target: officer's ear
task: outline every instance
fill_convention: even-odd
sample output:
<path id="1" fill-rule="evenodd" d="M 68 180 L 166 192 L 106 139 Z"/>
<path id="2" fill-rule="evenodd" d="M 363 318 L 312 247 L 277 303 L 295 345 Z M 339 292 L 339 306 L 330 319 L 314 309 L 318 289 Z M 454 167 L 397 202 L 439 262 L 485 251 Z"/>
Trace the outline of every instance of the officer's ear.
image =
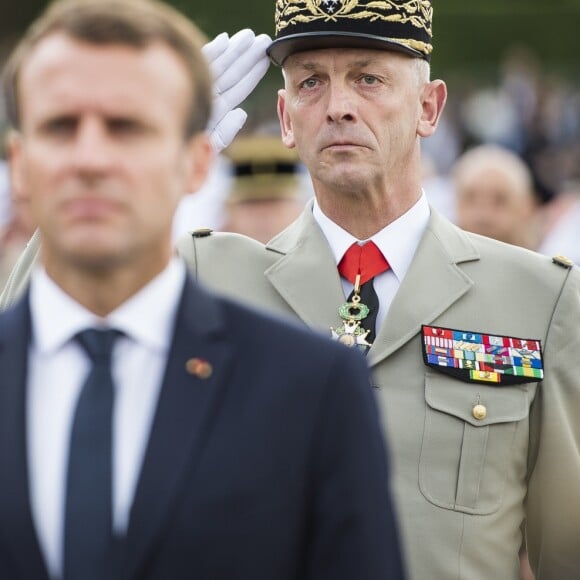
<path id="1" fill-rule="evenodd" d="M 425 83 L 422 89 L 420 100 L 421 112 L 417 128 L 417 134 L 421 137 L 427 137 L 433 134 L 436 129 L 447 99 L 447 89 L 445 83 L 441 80 L 435 80 Z"/>
<path id="2" fill-rule="evenodd" d="M 186 183 L 185 192 L 192 193 L 200 189 L 205 182 L 212 166 L 214 158 L 214 150 L 211 144 L 209 136 L 207 132 L 201 132 L 191 137 L 187 146 L 187 158 L 185 179 Z"/>
<path id="3" fill-rule="evenodd" d="M 282 140 L 284 145 L 289 148 L 293 148 L 296 146 L 293 133 L 292 122 L 287 107 L 287 100 L 288 96 L 285 89 L 280 89 L 278 92 L 277 110 L 280 123 Z"/>

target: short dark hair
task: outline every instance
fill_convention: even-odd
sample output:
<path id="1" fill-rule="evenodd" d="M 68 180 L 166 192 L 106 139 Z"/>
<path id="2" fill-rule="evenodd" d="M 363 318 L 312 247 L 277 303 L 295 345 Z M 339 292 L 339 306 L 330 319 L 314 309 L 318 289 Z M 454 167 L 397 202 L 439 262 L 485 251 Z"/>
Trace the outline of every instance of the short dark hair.
<path id="1" fill-rule="evenodd" d="M 76 40 L 98 45 L 118 44 L 143 49 L 156 42 L 162 43 L 172 49 L 185 65 L 189 74 L 192 92 L 190 105 L 184 128 L 186 138 L 205 130 L 211 113 L 212 95 L 212 79 L 206 60 L 201 51 L 205 38 L 199 29 L 180 12 L 156 0 L 57 0 L 33 23 L 13 51 L 5 66 L 2 81 L 9 124 L 17 130 L 20 126 L 20 117 L 18 87 L 21 71 L 27 60 L 40 41 L 55 33 L 62 33 Z"/>

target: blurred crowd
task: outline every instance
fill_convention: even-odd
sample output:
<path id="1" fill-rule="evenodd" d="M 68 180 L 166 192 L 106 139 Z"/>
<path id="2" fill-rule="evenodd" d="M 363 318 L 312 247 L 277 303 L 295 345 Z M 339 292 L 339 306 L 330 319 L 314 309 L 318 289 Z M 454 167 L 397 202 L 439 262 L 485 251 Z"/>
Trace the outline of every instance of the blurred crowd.
<path id="1" fill-rule="evenodd" d="M 477 85 L 469 80 L 451 87 L 449 103 L 437 133 L 423 144 L 425 156 L 425 188 L 432 205 L 452 220 L 466 229 L 547 254 L 564 254 L 576 262 L 580 262 L 580 110 L 580 84 L 577 80 L 543 69 L 531 51 L 524 47 L 514 47 L 505 55 L 495 81 Z"/>
<path id="2" fill-rule="evenodd" d="M 440 212 L 465 229 L 549 255 L 564 255 L 580 264 L 580 82 L 543 69 L 529 49 L 518 46 L 507 53 L 494 80 L 476 81 L 465 78 L 461 81 L 450 81 L 450 100 L 436 134 L 423 142 L 424 163 L 424 187 L 430 203 Z M 246 130 L 217 159 L 209 179 L 201 191 L 184 199 L 175 217 L 174 228 L 175 240 L 185 232 L 202 227 L 241 233 L 265 242 L 294 219 L 312 194 L 311 185 L 298 159 L 280 143 L 276 120 L 257 128 Z M 16 199 L 11 195 L 5 162 L 0 162 L 0 286 L 4 281 L 14 262 L 34 230 L 25 199 Z"/>

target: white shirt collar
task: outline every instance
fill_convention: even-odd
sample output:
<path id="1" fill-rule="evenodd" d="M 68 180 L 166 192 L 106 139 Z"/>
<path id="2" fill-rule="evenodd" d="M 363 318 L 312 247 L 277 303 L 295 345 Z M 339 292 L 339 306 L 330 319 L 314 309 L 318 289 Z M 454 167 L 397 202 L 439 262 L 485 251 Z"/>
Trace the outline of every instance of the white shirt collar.
<path id="1" fill-rule="evenodd" d="M 179 302 L 186 274 L 185 265 L 179 258 L 172 258 L 167 267 L 136 294 L 122 304 L 105 319 L 99 317 L 89 311 L 69 296 L 49 277 L 43 267 L 36 268 L 31 277 L 30 290 L 30 307 L 33 331 L 33 341 L 39 353 L 48 353 L 59 349 L 79 332 L 89 327 L 106 326 L 120 330 L 127 336 L 140 343 L 162 351 L 169 350 L 175 315 Z"/>
<path id="2" fill-rule="evenodd" d="M 368 240 L 359 240 L 330 219 L 323 213 L 315 198 L 313 208 L 313 216 L 326 238 L 332 250 L 337 266 L 348 248 L 355 242 L 361 243 L 371 240 L 377 245 L 385 257 L 399 282 L 403 279 L 409 268 L 421 238 L 427 226 L 430 215 L 430 209 L 424 191 L 421 197 L 407 212 L 375 234 Z"/>

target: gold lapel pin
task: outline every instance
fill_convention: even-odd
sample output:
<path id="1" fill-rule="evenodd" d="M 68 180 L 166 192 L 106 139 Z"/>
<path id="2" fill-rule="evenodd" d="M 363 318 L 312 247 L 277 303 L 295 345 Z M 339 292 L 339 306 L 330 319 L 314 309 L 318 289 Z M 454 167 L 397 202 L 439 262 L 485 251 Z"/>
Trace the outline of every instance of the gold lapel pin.
<path id="1" fill-rule="evenodd" d="M 213 369 L 212 365 L 207 361 L 203 359 L 199 358 L 192 358 L 186 361 L 186 371 L 191 374 L 201 379 L 208 379 L 212 375 Z"/>

